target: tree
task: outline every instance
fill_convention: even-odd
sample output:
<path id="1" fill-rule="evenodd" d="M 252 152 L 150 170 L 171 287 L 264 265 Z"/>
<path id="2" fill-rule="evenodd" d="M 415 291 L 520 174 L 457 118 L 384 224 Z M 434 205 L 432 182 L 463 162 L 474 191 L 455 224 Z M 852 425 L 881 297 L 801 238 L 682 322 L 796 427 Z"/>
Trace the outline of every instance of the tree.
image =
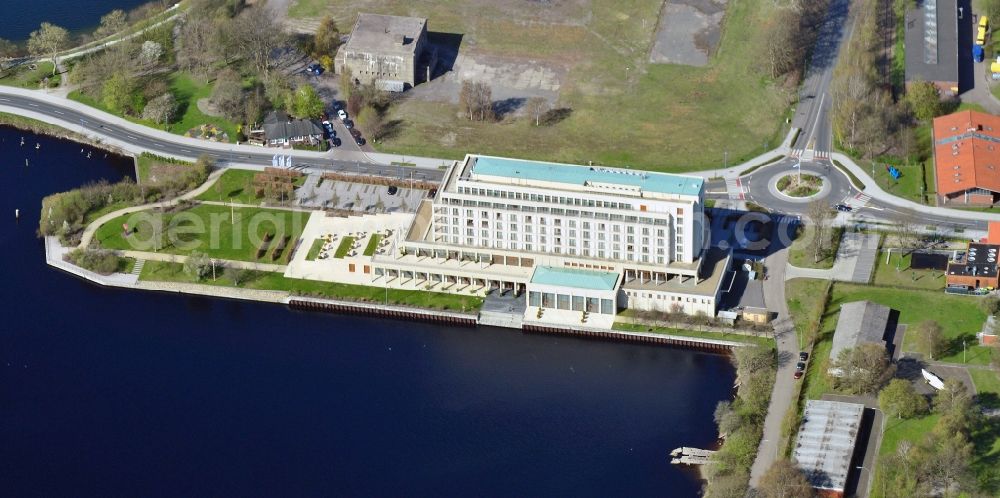
<path id="1" fill-rule="evenodd" d="M 203 253 L 194 251 L 186 258 L 183 264 L 183 270 L 188 276 L 198 281 L 202 280 L 211 274 L 213 269 L 213 262 Z"/>
<path id="2" fill-rule="evenodd" d="M 791 9 L 780 9 L 771 26 L 766 32 L 765 47 L 765 55 L 771 79 L 776 78 L 789 72 L 802 62 L 802 53 L 801 48 L 803 44 L 799 38 L 800 34 L 799 14 Z"/>
<path id="3" fill-rule="evenodd" d="M 720 401 L 717 405 L 714 414 L 714 419 L 717 425 L 720 436 L 723 436 L 734 433 L 743 423 L 742 418 L 733 408 L 732 403 L 728 401 Z"/>
<path id="4" fill-rule="evenodd" d="M 115 9 L 101 17 L 100 24 L 95 33 L 95 37 L 102 38 L 109 36 L 124 30 L 128 27 L 128 23 L 126 13 L 120 9 Z"/>
<path id="5" fill-rule="evenodd" d="M 0 76 L 9 66 L 9 60 L 17 55 L 18 51 L 18 46 L 14 43 L 6 39 L 0 38 Z"/>
<path id="6" fill-rule="evenodd" d="M 283 29 L 277 22 L 274 16 L 270 15 L 262 8 L 255 7 L 243 10 L 234 20 L 231 35 L 231 39 L 237 53 L 249 60 L 260 76 L 265 77 L 269 75 L 272 52 L 286 41 Z"/>
<path id="7" fill-rule="evenodd" d="M 323 69 L 328 72 L 334 71 L 335 67 L 335 63 L 334 58 L 327 54 L 325 54 L 318 57 L 318 62 Z"/>
<path id="8" fill-rule="evenodd" d="M 364 100 L 362 94 L 354 90 L 347 99 L 346 104 L 346 110 L 349 115 L 354 116 L 358 116 L 361 112 L 364 105 Z"/>
<path id="9" fill-rule="evenodd" d="M 321 20 L 316 30 L 314 37 L 314 56 L 318 59 L 335 53 L 340 43 L 340 35 L 339 30 L 333 18 L 329 16 L 325 16 Z"/>
<path id="10" fill-rule="evenodd" d="M 59 51 L 69 43 L 69 34 L 67 30 L 51 23 L 43 22 L 38 30 L 33 31 L 30 35 L 28 42 L 28 51 L 37 56 L 50 55 L 53 63 L 53 77 L 56 73 L 57 61 L 57 55 Z"/>
<path id="11" fill-rule="evenodd" d="M 985 314 L 990 315 L 997 315 L 1000 310 L 1000 298 L 993 296 L 989 296 L 982 299 L 979 303 L 979 307 Z"/>
<path id="12" fill-rule="evenodd" d="M 283 76 L 275 74 L 264 78 L 264 95 L 273 107 L 290 111 L 286 104 L 290 101 L 289 96 L 292 92 L 292 88 L 287 78 Z"/>
<path id="13" fill-rule="evenodd" d="M 199 17 L 189 13 L 182 24 L 181 35 L 177 37 L 177 52 L 176 56 L 178 65 L 182 69 L 202 74 L 219 59 L 219 55 L 216 42 L 216 30 L 212 19 Z"/>
<path id="14" fill-rule="evenodd" d="M 295 116 L 301 118 L 310 118 L 317 117 L 322 114 L 325 106 L 322 100 L 311 85 L 307 84 L 300 84 L 294 93 L 292 102 L 289 106 Z"/>
<path id="15" fill-rule="evenodd" d="M 883 412 L 888 416 L 894 416 L 900 419 L 905 418 L 911 418 L 917 415 L 924 414 L 927 410 L 927 400 L 920 394 L 916 392 L 911 382 L 903 379 L 892 379 L 886 387 L 882 389 L 878 396 L 879 405 Z"/>
<path id="16" fill-rule="evenodd" d="M 467 114 L 470 120 L 478 120 L 483 121 L 493 119 L 494 115 L 492 100 L 491 88 L 488 84 L 477 81 L 475 82 L 466 80 L 462 82 L 459 98 L 460 106 L 464 114 Z"/>
<path id="17" fill-rule="evenodd" d="M 122 72 L 116 72 L 103 84 L 101 92 L 102 98 L 102 102 L 106 107 L 112 111 L 120 113 L 127 113 L 133 103 L 134 82 L 129 76 Z"/>
<path id="18" fill-rule="evenodd" d="M 789 460 L 783 458 L 775 461 L 761 479 L 757 488 L 762 498 L 805 498 L 814 496 L 814 490 L 803 472 Z"/>
<path id="19" fill-rule="evenodd" d="M 949 412 L 966 413 L 972 408 L 972 395 L 969 391 L 966 385 L 959 380 L 954 378 L 949 378 L 944 380 L 944 387 L 936 393 L 933 399 L 933 404 L 935 412 L 942 414 Z"/>
<path id="20" fill-rule="evenodd" d="M 378 140 L 382 138 L 385 128 L 385 121 L 382 113 L 370 106 L 366 106 L 358 116 L 357 122 L 363 129 L 365 134 L 372 140 Z"/>
<path id="21" fill-rule="evenodd" d="M 149 65 L 154 64 L 163 55 L 163 49 L 161 44 L 152 40 L 146 40 L 141 46 L 139 57 L 140 64 Z"/>
<path id="22" fill-rule="evenodd" d="M 539 97 L 531 97 L 526 104 L 526 110 L 530 116 L 534 117 L 536 127 L 539 126 L 541 117 L 549 108 L 548 102 L 545 98 Z"/>
<path id="23" fill-rule="evenodd" d="M 918 120 L 925 121 L 932 119 L 943 112 L 943 106 L 940 99 L 940 94 L 938 88 L 932 83 L 924 81 L 916 81 L 907 86 L 906 95 L 904 100 Z"/>
<path id="24" fill-rule="evenodd" d="M 354 79 L 349 68 L 344 67 L 340 75 L 339 87 L 343 100 L 348 100 L 353 93 Z"/>
<path id="25" fill-rule="evenodd" d="M 827 203 L 821 200 L 811 201 L 808 207 L 807 214 L 808 219 L 812 222 L 814 229 L 812 245 L 814 257 L 814 262 L 819 262 L 825 255 L 829 243 L 832 219 L 831 211 Z"/>
<path id="26" fill-rule="evenodd" d="M 935 320 L 927 320 L 918 324 L 914 331 L 916 335 L 918 351 L 928 356 L 931 361 L 940 357 L 945 350 L 947 343 L 943 333 L 942 327 Z"/>
<path id="27" fill-rule="evenodd" d="M 253 274 L 252 270 L 228 266 L 227 266 L 223 273 L 224 277 L 230 280 L 234 285 L 238 287 L 250 280 Z"/>
<path id="28" fill-rule="evenodd" d="M 210 99 L 213 104 L 226 118 L 232 121 L 238 121 L 243 117 L 244 105 L 244 97 L 242 81 L 239 74 L 229 68 L 220 73 L 214 85 Z"/>
<path id="29" fill-rule="evenodd" d="M 143 119 L 149 120 L 159 124 L 166 124 L 172 121 L 176 114 L 177 106 L 177 101 L 173 94 L 168 92 L 161 95 L 151 100 L 145 107 L 142 114 Z"/>
<path id="30" fill-rule="evenodd" d="M 875 392 L 881 383 L 888 369 L 888 361 L 885 348 L 882 344 L 866 343 L 854 348 L 848 348 L 841 351 L 834 363 L 834 368 L 839 372 L 835 379 L 835 385 L 839 388 L 854 394 L 866 394 Z"/>

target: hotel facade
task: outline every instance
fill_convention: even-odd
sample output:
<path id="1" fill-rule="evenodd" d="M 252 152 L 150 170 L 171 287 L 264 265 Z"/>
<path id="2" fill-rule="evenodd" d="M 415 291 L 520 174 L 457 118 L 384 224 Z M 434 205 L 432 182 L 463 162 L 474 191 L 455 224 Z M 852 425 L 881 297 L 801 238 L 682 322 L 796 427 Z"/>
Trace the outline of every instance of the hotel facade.
<path id="1" fill-rule="evenodd" d="M 698 177 L 593 166 L 581 166 L 470 155 L 449 167 L 436 194 L 422 202 L 408 231 L 398 237 L 390 254 L 374 257 L 369 269 L 374 285 L 423 288 L 442 292 L 511 291 L 525 298 L 530 309 L 613 315 L 623 308 L 715 315 L 725 273 L 729 273 L 732 257 L 728 251 L 708 248 L 704 208 L 704 180 Z"/>

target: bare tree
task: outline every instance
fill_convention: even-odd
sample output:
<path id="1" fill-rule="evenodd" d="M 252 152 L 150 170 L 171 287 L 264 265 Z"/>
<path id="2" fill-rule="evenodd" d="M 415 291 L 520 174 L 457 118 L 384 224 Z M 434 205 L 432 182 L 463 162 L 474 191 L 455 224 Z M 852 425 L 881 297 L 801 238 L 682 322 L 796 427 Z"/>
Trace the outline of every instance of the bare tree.
<path id="1" fill-rule="evenodd" d="M 28 42 L 28 51 L 37 56 L 50 55 L 53 63 L 53 77 L 56 73 L 57 61 L 57 53 L 69 43 L 69 34 L 67 30 L 51 23 L 43 22 L 38 30 L 33 31 L 30 35 Z"/>
<path id="2" fill-rule="evenodd" d="M 781 459 L 775 461 L 769 469 L 761 478 L 758 489 L 762 498 L 805 498 L 814 496 L 814 490 L 803 472 L 790 461 L 786 459 Z"/>
<path id="3" fill-rule="evenodd" d="M 127 17 L 124 11 L 120 9 L 115 9 L 101 17 L 100 21 L 100 25 L 95 32 L 95 37 L 102 38 L 112 35 L 121 31 L 128 27 L 128 22 Z"/>
<path id="4" fill-rule="evenodd" d="M 287 41 L 281 27 L 271 15 L 259 8 L 247 8 L 235 18 L 233 28 L 233 38 L 238 54 L 247 58 L 261 76 L 266 77 L 269 73 L 271 66 L 271 55 L 273 51 Z"/>
<path id="5" fill-rule="evenodd" d="M 150 120 L 158 124 L 168 123 L 173 120 L 177 109 L 177 103 L 173 94 L 168 92 L 161 95 L 151 100 L 144 108 L 142 114 L 143 119 Z"/>
<path id="6" fill-rule="evenodd" d="M 898 235 L 902 246 L 905 252 L 909 252 L 918 248 L 919 242 L 921 237 L 920 232 L 920 219 L 918 214 L 913 209 L 900 209 L 901 214 L 896 219 Z"/>
<path id="7" fill-rule="evenodd" d="M 822 260 L 828 247 L 832 222 L 832 214 L 830 209 L 824 201 L 820 200 L 813 200 L 808 207 L 807 216 L 813 225 L 814 239 L 812 243 L 814 262 L 818 262 Z"/>
<path id="8" fill-rule="evenodd" d="M 547 111 L 549 107 L 547 99 L 540 97 L 531 97 L 526 104 L 526 109 L 530 116 L 534 117 L 536 128 L 540 123 L 540 117 Z"/>
<path id="9" fill-rule="evenodd" d="M 481 121 L 492 120 L 494 116 L 491 87 L 487 84 L 483 82 L 463 81 L 459 96 L 460 106 L 464 114 L 467 114 L 470 120 L 477 120 Z"/>

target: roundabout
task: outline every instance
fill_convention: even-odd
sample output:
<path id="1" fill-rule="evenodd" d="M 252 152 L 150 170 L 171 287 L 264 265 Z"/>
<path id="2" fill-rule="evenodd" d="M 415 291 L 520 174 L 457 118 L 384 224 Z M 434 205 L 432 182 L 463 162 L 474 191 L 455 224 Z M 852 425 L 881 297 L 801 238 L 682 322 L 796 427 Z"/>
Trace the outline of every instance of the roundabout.
<path id="1" fill-rule="evenodd" d="M 747 188 L 747 199 L 762 206 L 767 206 L 770 210 L 792 214 L 805 214 L 810 202 L 821 200 L 829 203 L 831 208 L 856 193 L 845 174 L 828 162 L 800 162 L 793 158 L 786 158 L 772 164 L 762 167 L 742 179 Z M 800 185 L 798 180 L 800 176 L 803 180 Z"/>

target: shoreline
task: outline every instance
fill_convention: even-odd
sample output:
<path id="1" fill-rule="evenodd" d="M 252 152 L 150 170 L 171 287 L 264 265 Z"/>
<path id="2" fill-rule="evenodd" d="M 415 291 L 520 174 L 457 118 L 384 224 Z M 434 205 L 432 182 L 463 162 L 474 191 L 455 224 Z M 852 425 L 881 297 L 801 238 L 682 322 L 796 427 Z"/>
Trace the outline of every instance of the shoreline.
<path id="1" fill-rule="evenodd" d="M 138 275 L 119 273 L 101 275 L 63 260 L 63 255 L 73 249 L 62 246 L 56 237 L 48 236 L 43 238 L 47 265 L 102 287 L 161 292 L 285 305 L 291 310 L 318 311 L 339 314 L 357 315 L 464 326 L 495 326 L 483 322 L 480 313 L 462 313 L 403 306 L 302 296 L 285 291 L 262 290 L 173 282 L 140 281 Z M 529 323 L 519 327 L 501 327 L 519 330 L 525 334 L 539 334 L 559 336 L 569 336 L 598 341 L 671 346 L 713 354 L 729 354 L 733 348 L 745 346 L 750 343 L 664 334 L 553 325 L 543 325 Z"/>
<path id="2" fill-rule="evenodd" d="M 63 127 L 35 119 L 5 112 L 0 112 L 0 126 L 4 126 L 38 135 L 42 135 L 62 140 L 67 140 L 83 144 L 118 155 L 124 158 L 130 158 L 135 161 L 137 156 L 117 147 Z"/>

